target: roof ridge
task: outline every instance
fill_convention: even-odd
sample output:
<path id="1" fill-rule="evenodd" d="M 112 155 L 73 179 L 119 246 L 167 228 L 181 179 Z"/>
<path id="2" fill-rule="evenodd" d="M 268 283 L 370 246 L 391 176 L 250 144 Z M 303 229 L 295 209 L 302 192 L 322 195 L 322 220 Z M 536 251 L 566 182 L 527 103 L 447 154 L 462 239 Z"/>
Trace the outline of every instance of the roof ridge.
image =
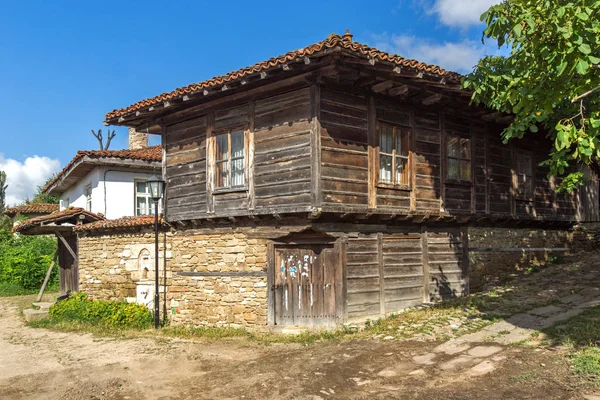
<path id="1" fill-rule="evenodd" d="M 352 35 L 347 31 L 343 36 L 333 33 L 327 36 L 325 40 L 286 53 L 240 69 L 229 72 L 223 75 L 213 77 L 207 80 L 180 87 L 169 92 L 165 92 L 156 96 L 139 101 L 127 107 L 116 109 L 106 114 L 105 119 L 107 121 L 141 109 L 145 107 L 150 106 L 181 96 L 212 87 L 225 84 L 255 73 L 261 72 L 301 57 L 309 56 L 322 51 L 336 47 L 342 48 L 372 59 L 378 59 L 422 71 L 446 77 L 451 81 L 456 81 L 460 80 L 461 75 L 455 72 L 448 71 L 436 65 L 424 63 L 413 59 L 408 59 L 396 54 L 391 54 L 352 40 Z"/>

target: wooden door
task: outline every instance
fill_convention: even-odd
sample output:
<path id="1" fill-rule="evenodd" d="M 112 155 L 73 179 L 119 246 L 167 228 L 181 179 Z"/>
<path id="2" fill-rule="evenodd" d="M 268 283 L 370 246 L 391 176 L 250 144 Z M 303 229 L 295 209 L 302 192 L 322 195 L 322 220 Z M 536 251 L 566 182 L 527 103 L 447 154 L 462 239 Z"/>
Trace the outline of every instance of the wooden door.
<path id="1" fill-rule="evenodd" d="M 336 324 L 341 316 L 342 304 L 342 276 L 338 255 L 333 246 L 321 245 L 294 245 L 294 246 L 275 247 L 273 291 L 274 323 L 278 325 L 329 325 Z"/>
<path id="2" fill-rule="evenodd" d="M 59 267 L 60 291 L 63 295 L 68 292 L 74 292 L 78 291 L 79 283 L 78 262 L 71 254 L 61 240 L 58 241 L 59 253 Z M 65 235 L 64 238 L 76 255 L 78 253 L 78 247 L 77 236 L 73 235 Z"/>

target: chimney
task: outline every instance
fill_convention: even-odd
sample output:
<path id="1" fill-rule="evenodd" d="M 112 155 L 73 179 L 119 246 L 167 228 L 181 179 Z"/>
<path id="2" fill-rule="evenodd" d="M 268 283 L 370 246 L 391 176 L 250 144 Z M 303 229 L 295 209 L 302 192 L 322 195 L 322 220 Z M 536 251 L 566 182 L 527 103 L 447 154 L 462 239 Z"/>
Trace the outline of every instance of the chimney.
<path id="1" fill-rule="evenodd" d="M 342 39 L 343 41 L 352 42 L 353 36 L 354 35 L 350 34 L 349 29 L 346 29 L 346 31 L 344 35 L 342 35 Z"/>
<path id="2" fill-rule="evenodd" d="M 132 150 L 148 147 L 148 134 L 136 131 L 136 129 L 132 127 L 129 127 L 128 131 L 129 149 Z"/>

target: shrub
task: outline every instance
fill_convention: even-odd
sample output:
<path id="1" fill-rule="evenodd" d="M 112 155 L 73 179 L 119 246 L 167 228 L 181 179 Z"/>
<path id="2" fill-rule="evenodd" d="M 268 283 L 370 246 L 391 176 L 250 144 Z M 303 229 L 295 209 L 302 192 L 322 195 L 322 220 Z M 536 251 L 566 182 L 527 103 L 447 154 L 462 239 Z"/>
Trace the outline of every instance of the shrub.
<path id="1" fill-rule="evenodd" d="M 76 293 L 68 299 L 57 303 L 50 308 L 50 317 L 53 322 L 78 322 L 86 324 L 99 326 L 111 329 L 143 329 L 152 326 L 153 318 L 149 309 L 142 305 L 130 303 L 111 301 L 90 300 L 85 293 Z"/>
<path id="2" fill-rule="evenodd" d="M 0 282 L 13 284 L 27 290 L 40 289 L 56 249 L 56 238 L 49 236 L 11 236 L 0 237 Z M 58 276 L 58 267 L 57 264 L 53 270 L 49 284 L 51 286 L 57 282 Z"/>

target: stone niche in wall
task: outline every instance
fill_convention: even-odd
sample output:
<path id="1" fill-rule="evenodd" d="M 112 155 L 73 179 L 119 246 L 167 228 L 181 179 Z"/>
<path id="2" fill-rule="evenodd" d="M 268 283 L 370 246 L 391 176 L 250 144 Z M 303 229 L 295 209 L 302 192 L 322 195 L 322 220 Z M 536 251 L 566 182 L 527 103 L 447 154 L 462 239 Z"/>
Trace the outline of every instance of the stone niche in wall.
<path id="1" fill-rule="evenodd" d="M 120 267 L 131 273 L 130 274 L 131 280 L 134 282 L 142 280 L 150 280 L 154 279 L 155 261 L 154 257 L 155 249 L 154 244 L 150 243 L 143 243 L 141 244 L 133 244 L 125 245 L 123 251 L 119 253 L 120 263 Z M 160 268 L 162 268 L 164 255 L 167 259 L 171 259 L 171 251 L 167 250 L 165 255 L 162 249 L 159 253 L 159 262 Z"/>

